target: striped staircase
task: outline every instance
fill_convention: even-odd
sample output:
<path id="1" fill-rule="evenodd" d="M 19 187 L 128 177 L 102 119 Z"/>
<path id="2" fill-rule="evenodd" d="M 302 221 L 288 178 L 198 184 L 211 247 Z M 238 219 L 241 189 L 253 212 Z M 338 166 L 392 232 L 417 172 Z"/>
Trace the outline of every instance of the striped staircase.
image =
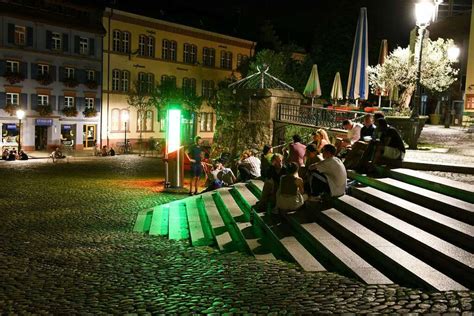
<path id="1" fill-rule="evenodd" d="M 139 213 L 133 231 L 180 240 L 188 240 L 192 246 L 209 246 L 218 248 L 223 251 L 240 251 L 261 260 L 281 259 L 299 264 L 306 271 L 334 271 L 357 279 L 368 284 L 389 284 L 394 282 L 403 285 L 441 291 L 474 289 L 474 231 L 473 227 L 474 197 L 474 186 L 448 180 L 409 169 L 380 170 L 386 176 L 382 178 L 372 178 L 349 171 L 347 175 L 362 185 L 351 188 L 351 193 L 335 200 L 327 206 L 321 203 L 309 203 L 306 211 L 279 217 L 256 212 L 252 207 L 259 199 L 263 186 L 263 181 L 252 181 L 172 202 Z"/>

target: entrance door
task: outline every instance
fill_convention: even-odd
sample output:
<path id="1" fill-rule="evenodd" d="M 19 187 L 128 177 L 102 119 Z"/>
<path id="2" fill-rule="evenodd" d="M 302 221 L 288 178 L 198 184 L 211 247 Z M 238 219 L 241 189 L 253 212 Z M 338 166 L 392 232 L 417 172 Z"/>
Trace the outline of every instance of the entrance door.
<path id="1" fill-rule="evenodd" d="M 83 133 L 84 137 L 83 144 L 84 148 L 91 148 L 95 147 L 96 141 L 96 125 L 84 125 L 83 129 Z"/>
<path id="2" fill-rule="evenodd" d="M 35 149 L 38 150 L 46 150 L 47 148 L 47 143 L 48 139 L 47 135 L 48 131 L 48 126 L 35 126 Z"/>

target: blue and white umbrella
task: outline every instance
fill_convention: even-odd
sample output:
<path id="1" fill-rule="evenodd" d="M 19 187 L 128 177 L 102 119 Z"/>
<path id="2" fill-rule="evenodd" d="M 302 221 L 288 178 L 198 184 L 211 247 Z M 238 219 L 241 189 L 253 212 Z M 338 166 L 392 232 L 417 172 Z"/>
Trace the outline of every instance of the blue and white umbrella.
<path id="1" fill-rule="evenodd" d="M 351 62 L 348 80 L 347 93 L 347 98 L 358 101 L 359 99 L 364 100 L 368 98 L 369 89 L 367 72 L 368 62 L 368 46 L 367 13 L 367 9 L 364 7 L 360 9 L 360 14 L 358 22 L 353 46 Z"/>

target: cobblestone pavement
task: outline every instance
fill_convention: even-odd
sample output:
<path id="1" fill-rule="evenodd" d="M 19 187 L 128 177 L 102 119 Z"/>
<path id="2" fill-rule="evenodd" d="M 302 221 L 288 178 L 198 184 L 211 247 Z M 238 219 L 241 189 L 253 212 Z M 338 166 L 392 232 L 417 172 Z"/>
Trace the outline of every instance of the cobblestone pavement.
<path id="1" fill-rule="evenodd" d="M 161 173 L 159 160 L 134 156 L 91 158 L 56 164 L 47 163 L 45 159 L 13 162 L 0 162 L 0 173 L 4 184 L 0 193 L 0 314 L 124 314 L 231 313 L 278 314 L 368 312 L 388 313 L 427 312 L 439 313 L 450 312 L 471 314 L 474 292 L 429 292 L 397 286 L 369 286 L 334 273 L 305 273 L 295 266 L 281 261 L 260 262 L 240 254 L 224 254 L 210 248 L 197 248 L 162 238 L 137 234 L 130 232 L 137 211 L 178 198 L 168 194 L 158 193 L 157 175 Z"/>
<path id="2" fill-rule="evenodd" d="M 474 133 L 467 133 L 467 129 L 458 127 L 445 128 L 442 126 L 436 126 L 426 125 L 422 131 L 419 141 L 419 146 L 420 150 L 407 150 L 406 159 L 452 164 L 472 165 L 474 169 Z M 474 185 L 474 174 L 468 174 L 450 173 L 433 171 L 428 173 L 458 181 L 464 182 Z"/>

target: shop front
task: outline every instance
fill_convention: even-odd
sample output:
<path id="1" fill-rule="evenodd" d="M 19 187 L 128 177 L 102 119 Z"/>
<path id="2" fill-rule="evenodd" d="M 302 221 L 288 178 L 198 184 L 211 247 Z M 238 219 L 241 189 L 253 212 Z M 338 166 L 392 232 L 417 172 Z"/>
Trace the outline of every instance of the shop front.
<path id="1" fill-rule="evenodd" d="M 90 125 L 84 125 L 83 128 L 83 145 L 84 149 L 90 148 L 94 148 L 96 144 L 97 138 L 97 125 L 93 124 L 88 124 Z"/>
<path id="2" fill-rule="evenodd" d="M 1 147 L 2 151 L 6 149 L 10 150 L 15 149 L 15 151 L 18 147 L 19 127 L 18 123 L 12 123 L 3 123 L 2 126 L 2 130 Z"/>
<path id="3" fill-rule="evenodd" d="M 76 144 L 76 124 L 61 124 L 61 142 L 64 147 L 68 147 L 69 148 L 74 149 Z"/>
<path id="4" fill-rule="evenodd" d="M 46 119 L 40 118 L 42 119 L 35 119 L 35 150 L 48 150 L 48 142 L 49 138 L 48 136 L 50 133 L 50 129 L 53 124 L 53 119 Z"/>

